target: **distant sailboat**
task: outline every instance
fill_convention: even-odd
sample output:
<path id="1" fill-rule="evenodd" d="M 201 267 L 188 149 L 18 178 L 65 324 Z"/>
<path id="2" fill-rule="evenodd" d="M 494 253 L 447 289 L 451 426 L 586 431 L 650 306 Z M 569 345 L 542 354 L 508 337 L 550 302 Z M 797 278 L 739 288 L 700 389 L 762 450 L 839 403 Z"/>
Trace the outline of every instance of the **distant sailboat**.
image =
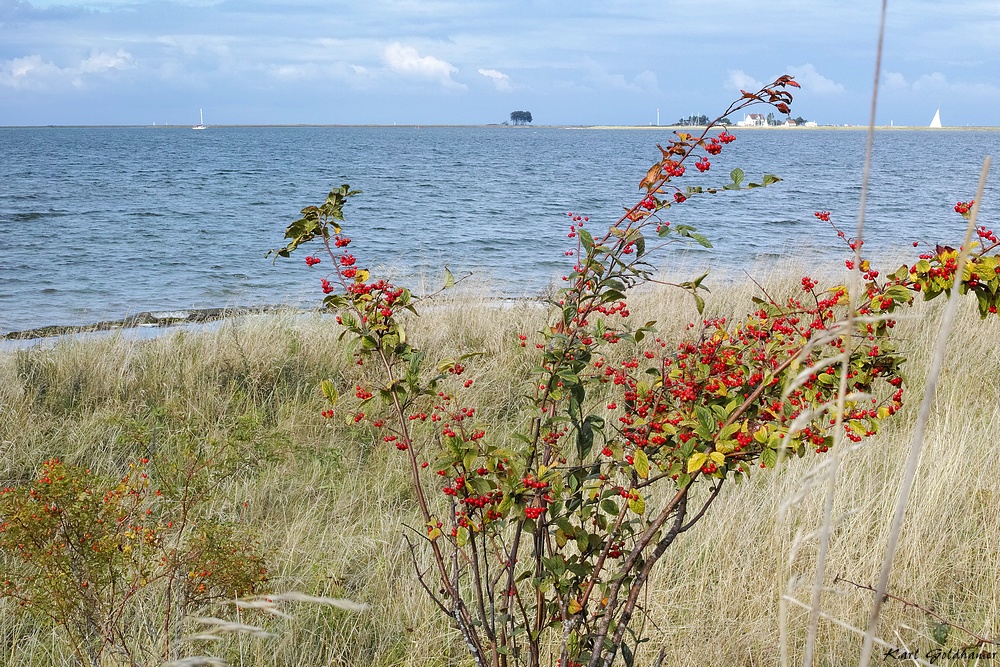
<path id="1" fill-rule="evenodd" d="M 200 109 L 200 121 L 199 125 L 193 126 L 192 129 L 197 130 L 204 130 L 208 128 L 204 125 L 203 116 L 203 111 L 204 110 Z"/>
<path id="2" fill-rule="evenodd" d="M 938 108 L 929 126 L 931 128 L 942 128 L 942 125 L 940 115 L 940 108 Z"/>

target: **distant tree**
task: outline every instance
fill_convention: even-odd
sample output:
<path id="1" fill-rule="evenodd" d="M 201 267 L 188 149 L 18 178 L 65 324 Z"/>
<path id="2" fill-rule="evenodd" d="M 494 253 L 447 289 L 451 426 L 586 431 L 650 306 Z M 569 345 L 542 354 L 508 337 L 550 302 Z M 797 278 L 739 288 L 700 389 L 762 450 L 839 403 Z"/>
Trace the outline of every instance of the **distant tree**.
<path id="1" fill-rule="evenodd" d="M 532 122 L 532 114 L 528 111 L 514 111 L 510 113 L 510 122 L 514 125 L 523 125 Z"/>
<path id="2" fill-rule="evenodd" d="M 807 122 L 809 122 L 807 120 L 800 116 L 796 118 L 795 117 L 794 122 L 798 125 L 803 125 Z"/>
<path id="3" fill-rule="evenodd" d="M 694 115 L 679 119 L 674 125 L 700 126 L 707 126 L 710 120 L 707 116 L 702 114 L 703 115 Z"/>
<path id="4" fill-rule="evenodd" d="M 720 124 L 725 125 L 731 125 L 733 124 L 731 120 L 730 120 L 728 116 L 722 118 L 719 122 Z"/>

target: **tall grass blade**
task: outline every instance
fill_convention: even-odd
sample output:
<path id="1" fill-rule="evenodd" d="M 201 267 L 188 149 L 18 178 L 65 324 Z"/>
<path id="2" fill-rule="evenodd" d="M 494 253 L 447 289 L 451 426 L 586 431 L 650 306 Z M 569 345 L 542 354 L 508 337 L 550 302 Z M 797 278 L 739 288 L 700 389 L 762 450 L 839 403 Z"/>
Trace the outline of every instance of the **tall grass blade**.
<path id="1" fill-rule="evenodd" d="M 984 162 L 973 207 L 969 219 L 965 236 L 959 255 L 954 285 L 946 305 L 935 348 L 924 396 L 920 407 L 909 454 L 900 487 L 879 579 L 873 601 L 859 663 L 859 667 L 867 667 L 871 657 L 872 647 L 893 561 L 922 449 L 925 429 L 935 395 L 938 380 L 944 361 L 949 336 L 953 325 L 958 302 L 962 295 L 960 285 L 970 249 L 972 233 L 975 228 L 987 176 L 991 163 L 991 157 L 987 156 Z"/>

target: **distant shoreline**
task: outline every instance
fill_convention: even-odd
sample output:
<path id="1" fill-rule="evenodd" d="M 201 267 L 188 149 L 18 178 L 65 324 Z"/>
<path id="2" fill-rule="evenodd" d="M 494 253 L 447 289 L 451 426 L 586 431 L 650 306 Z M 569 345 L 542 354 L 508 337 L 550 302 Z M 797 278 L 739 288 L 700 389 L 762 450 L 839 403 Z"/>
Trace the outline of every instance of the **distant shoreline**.
<path id="1" fill-rule="evenodd" d="M 703 130 L 706 126 L 650 125 L 530 125 L 512 126 L 495 123 L 491 124 L 408 124 L 262 124 L 210 125 L 206 129 L 275 128 L 389 128 L 412 129 L 435 128 L 491 128 L 515 130 L 542 129 L 592 130 L 672 130 L 694 131 Z M 13 125 L 0 127 L 5 130 L 38 129 L 139 129 L 190 130 L 191 125 Z M 812 131 L 823 130 L 849 131 L 868 130 L 867 125 L 822 125 L 814 127 L 794 126 L 760 126 L 740 127 L 735 125 L 721 126 L 728 129 L 758 131 Z M 999 131 L 1000 126 L 947 126 L 940 128 L 932 128 L 925 126 L 889 126 L 879 125 L 874 128 L 879 131 Z"/>

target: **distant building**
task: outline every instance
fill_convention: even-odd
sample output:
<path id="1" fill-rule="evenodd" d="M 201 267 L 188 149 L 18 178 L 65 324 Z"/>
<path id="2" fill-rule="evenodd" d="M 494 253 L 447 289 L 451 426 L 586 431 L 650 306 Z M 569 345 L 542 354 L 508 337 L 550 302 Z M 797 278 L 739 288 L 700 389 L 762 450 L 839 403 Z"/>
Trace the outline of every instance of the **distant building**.
<path id="1" fill-rule="evenodd" d="M 793 127 L 797 126 L 797 124 L 795 120 L 790 118 L 785 121 L 784 125 L 789 127 Z"/>
<path id="2" fill-rule="evenodd" d="M 767 125 L 767 118 L 762 114 L 752 113 L 745 116 L 743 120 L 737 122 L 737 127 L 761 127 Z"/>
<path id="3" fill-rule="evenodd" d="M 814 121 L 807 121 L 802 125 L 805 127 L 818 127 L 818 123 Z"/>

